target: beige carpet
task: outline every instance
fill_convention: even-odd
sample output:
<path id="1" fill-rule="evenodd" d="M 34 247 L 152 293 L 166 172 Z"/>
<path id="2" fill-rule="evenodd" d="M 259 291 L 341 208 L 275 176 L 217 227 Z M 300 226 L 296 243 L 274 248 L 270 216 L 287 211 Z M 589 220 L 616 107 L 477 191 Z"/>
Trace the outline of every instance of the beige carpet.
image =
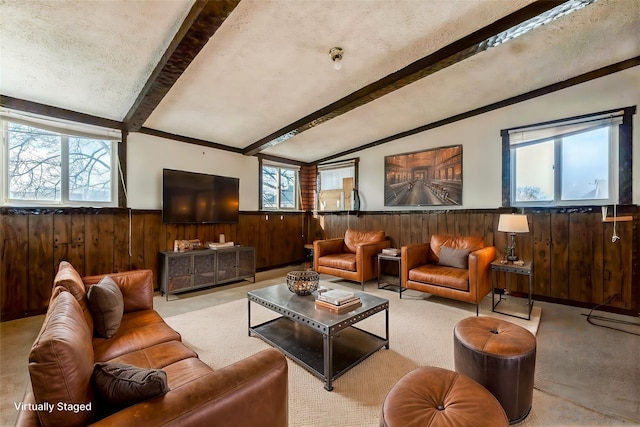
<path id="1" fill-rule="evenodd" d="M 475 314 L 475 306 L 446 300 L 425 300 L 424 296 L 409 293 L 400 300 L 392 291 L 366 290 L 390 300 L 390 349 L 382 349 L 335 381 L 333 392 L 324 390 L 322 381 L 289 359 L 289 414 L 291 427 L 312 426 L 378 426 L 380 406 L 386 394 L 396 381 L 416 367 L 427 365 L 453 369 L 453 327 L 459 320 Z M 167 318 L 167 323 L 181 333 L 185 344 L 195 350 L 203 360 L 215 369 L 223 367 L 270 346 L 258 338 L 247 336 L 247 300 L 242 300 Z M 518 426 L 615 426 L 614 420 L 567 401 L 546 395 L 535 390 L 532 413 Z M 378 314 L 359 323 L 359 327 L 380 335 L 384 334 L 384 314 Z M 540 320 L 541 310 L 535 306 L 532 322 L 507 316 L 503 318 L 526 327 L 535 333 Z M 256 324 L 274 317 L 275 313 L 252 303 L 252 323 Z M 490 297 L 487 309 L 481 310 L 482 315 L 490 313 Z M 328 286 L 341 287 L 340 282 L 332 282 Z"/>

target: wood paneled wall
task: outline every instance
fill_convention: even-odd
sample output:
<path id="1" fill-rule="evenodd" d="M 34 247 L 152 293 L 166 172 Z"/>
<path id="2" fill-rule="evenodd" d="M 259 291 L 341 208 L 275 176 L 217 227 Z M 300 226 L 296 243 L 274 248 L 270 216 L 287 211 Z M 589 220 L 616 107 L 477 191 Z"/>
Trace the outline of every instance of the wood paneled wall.
<path id="1" fill-rule="evenodd" d="M 616 294 L 607 307 L 629 314 L 636 315 L 640 312 L 640 269 L 639 265 L 640 245 L 639 208 L 627 206 L 624 215 L 631 215 L 634 221 L 616 222 L 616 234 L 622 238 L 613 244 L 611 240 L 613 233 L 613 222 L 603 222 L 599 208 L 566 211 L 556 210 L 527 212 L 530 232 L 516 236 L 516 252 L 520 259 L 533 260 L 533 295 L 537 299 L 588 307 L 603 303 Z M 318 220 L 327 238 L 342 236 L 347 228 L 374 230 L 385 230 L 394 248 L 413 243 L 428 242 L 431 234 L 484 235 L 485 245 L 494 245 L 501 255 L 509 241 L 506 233 L 496 231 L 500 211 L 487 211 L 464 211 L 398 212 L 363 213 L 356 217 L 352 215 L 321 215 Z M 526 276 L 517 277 L 516 292 L 527 292 Z"/>
<path id="2" fill-rule="evenodd" d="M 71 262 L 82 276 L 137 269 L 152 269 L 158 289 L 159 252 L 173 249 L 174 239 L 198 239 L 202 242 L 219 240 L 219 235 L 224 232 L 226 241 L 256 248 L 256 268 L 263 269 L 300 262 L 304 260 L 304 244 L 308 239 L 306 233 L 310 228 L 305 213 L 240 213 L 239 224 L 225 225 L 188 225 L 162 224 L 161 211 L 130 211 L 126 209 L 95 209 L 15 210 L 4 208 L 0 216 L 0 251 L 1 255 L 0 276 L 0 317 L 2 321 L 38 314 L 46 311 L 57 266 L 62 259 Z"/>
<path id="3" fill-rule="evenodd" d="M 347 228 L 375 230 L 385 230 L 395 248 L 410 243 L 427 242 L 433 233 L 482 234 L 487 245 L 494 245 L 502 253 L 509 237 L 504 233 L 496 232 L 500 210 L 365 212 L 357 216 L 345 214 L 329 214 L 241 212 L 238 225 L 185 225 L 163 224 L 160 211 L 113 209 L 18 210 L 3 208 L 0 212 L 0 320 L 8 320 L 41 313 L 46 310 L 57 265 L 62 259 L 71 262 L 82 275 L 87 275 L 146 268 L 153 270 L 156 282 L 159 274 L 159 251 L 172 250 L 174 239 L 199 239 L 203 242 L 216 241 L 223 232 L 227 241 L 256 248 L 256 267 L 260 270 L 301 262 L 304 258 L 304 244 L 317 239 L 343 236 Z M 636 316 L 640 308 L 640 274 L 638 258 L 640 251 L 639 208 L 632 205 L 621 212 L 625 215 L 632 215 L 633 221 L 616 223 L 616 232 L 622 239 L 612 244 L 613 223 L 602 223 L 600 209 L 528 212 L 530 233 L 517 236 L 517 254 L 524 259 L 532 259 L 534 264 L 534 298 L 576 305 L 593 306 L 604 302 L 613 295 L 617 295 L 608 306 Z M 524 292 L 526 285 L 523 277 L 517 282 L 518 290 Z"/>

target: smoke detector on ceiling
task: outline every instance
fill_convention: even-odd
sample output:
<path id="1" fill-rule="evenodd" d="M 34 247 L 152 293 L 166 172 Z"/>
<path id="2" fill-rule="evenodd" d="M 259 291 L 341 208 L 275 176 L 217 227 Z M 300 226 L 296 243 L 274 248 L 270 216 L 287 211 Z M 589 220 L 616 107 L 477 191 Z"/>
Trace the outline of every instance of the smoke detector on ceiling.
<path id="1" fill-rule="evenodd" d="M 341 62 L 343 57 L 344 51 L 342 48 L 338 47 L 332 47 L 329 52 L 331 58 L 333 62 L 334 68 L 336 70 L 340 70 L 342 66 L 342 62 Z"/>

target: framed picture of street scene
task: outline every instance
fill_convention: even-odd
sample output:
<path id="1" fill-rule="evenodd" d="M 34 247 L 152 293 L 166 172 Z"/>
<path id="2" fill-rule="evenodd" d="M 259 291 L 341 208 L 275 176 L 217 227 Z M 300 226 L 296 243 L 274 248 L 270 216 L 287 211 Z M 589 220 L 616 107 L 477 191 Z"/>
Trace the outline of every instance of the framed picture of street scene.
<path id="1" fill-rule="evenodd" d="M 462 205 L 462 145 L 449 146 L 409 153 L 386 156 L 384 161 L 385 173 L 384 193 L 385 199 L 384 206 L 415 206 Z"/>

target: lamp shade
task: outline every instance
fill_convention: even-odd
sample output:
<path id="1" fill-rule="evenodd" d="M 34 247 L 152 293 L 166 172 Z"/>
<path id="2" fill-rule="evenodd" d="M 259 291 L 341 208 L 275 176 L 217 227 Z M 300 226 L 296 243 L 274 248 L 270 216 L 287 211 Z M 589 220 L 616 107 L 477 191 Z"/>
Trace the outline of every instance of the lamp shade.
<path id="1" fill-rule="evenodd" d="M 528 223 L 526 215 L 516 214 L 501 214 L 499 218 L 498 231 L 504 232 L 515 233 L 528 233 L 529 231 Z"/>

